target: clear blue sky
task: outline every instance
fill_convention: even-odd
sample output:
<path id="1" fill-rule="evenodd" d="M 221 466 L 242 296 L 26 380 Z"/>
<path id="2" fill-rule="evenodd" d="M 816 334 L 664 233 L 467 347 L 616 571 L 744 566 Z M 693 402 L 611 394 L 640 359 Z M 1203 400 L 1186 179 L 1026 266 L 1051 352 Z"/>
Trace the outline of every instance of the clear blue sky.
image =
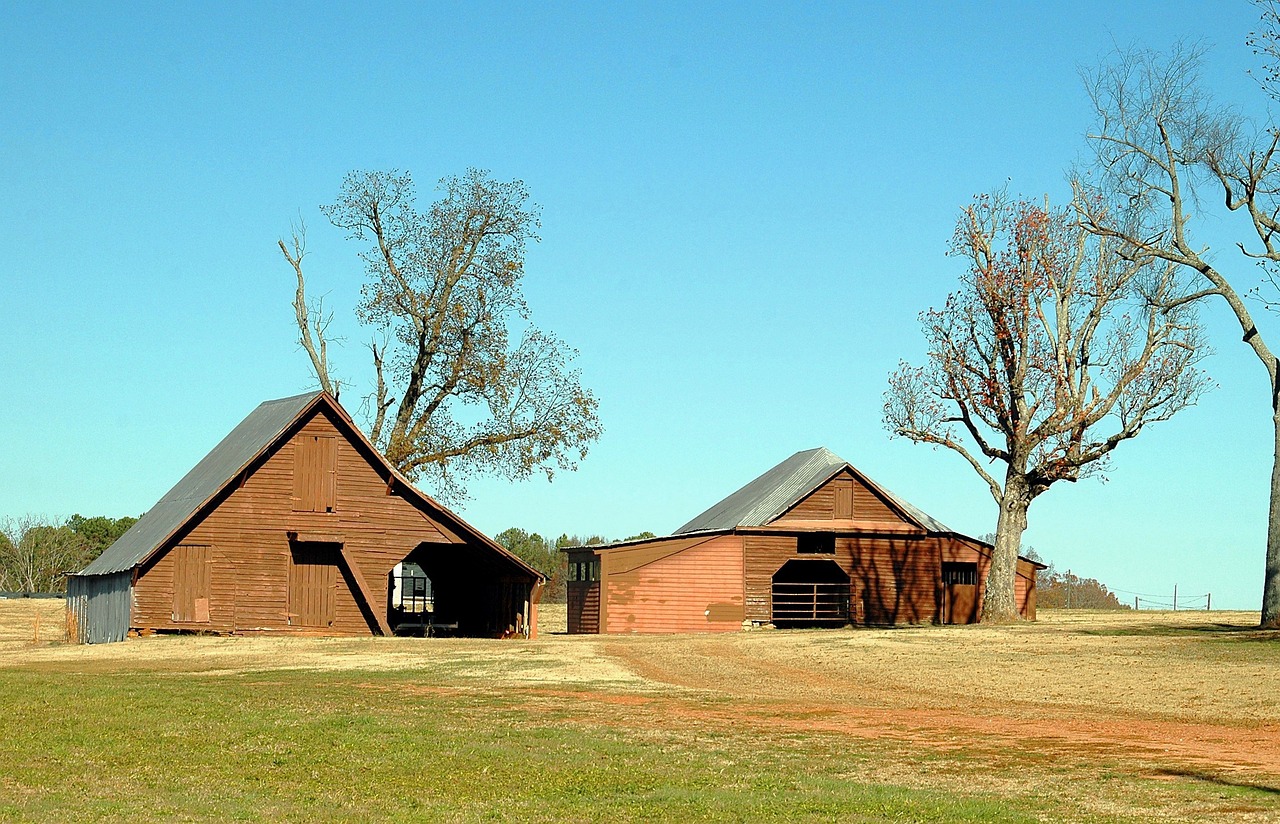
<path id="1" fill-rule="evenodd" d="M 319 215 L 348 169 L 408 168 L 428 195 L 436 178 L 476 166 L 526 181 L 543 210 L 542 242 L 530 252 L 526 289 L 535 320 L 579 349 L 584 381 L 599 395 L 605 434 L 577 473 L 546 482 L 478 482 L 462 514 L 490 534 L 516 524 L 545 534 L 666 532 L 794 451 L 824 444 L 940 520 L 973 535 L 993 530 L 996 508 L 978 477 L 956 456 L 888 438 L 880 419 L 886 376 L 901 358 L 919 362 L 925 349 L 915 316 L 954 288 L 961 263 L 943 256 L 957 210 L 974 194 L 1007 184 L 1016 192 L 1065 198 L 1064 170 L 1082 151 L 1090 113 L 1077 72 L 1116 44 L 1165 48 L 1182 37 L 1211 43 L 1208 82 L 1223 98 L 1257 109 L 1262 101 L 1245 72 L 1255 61 L 1243 42 L 1257 15 L 1247 2 L 1149 3 L 501 4 L 434 2 L 368 8 L 355 4 L 6 4 L 0 43 L 0 391 L 0 515 L 140 514 L 260 401 L 311 388 L 306 356 L 293 344 L 291 274 L 274 244 L 300 215 L 310 225 L 310 288 L 326 295 L 348 340 L 338 368 L 357 382 L 368 376 L 362 331 L 351 316 L 362 274 L 356 249 Z M 1154 427 L 1118 451 L 1109 481 L 1056 486 L 1033 506 L 1027 541 L 1059 565 L 1126 591 L 1213 593 L 1215 606 L 1258 608 L 1271 451 L 1266 382 L 1220 306 L 1205 311 L 1218 352 L 1207 365 L 1221 387 L 1175 421 Z M 1230 256 L 1233 221 L 1219 218 L 1200 229 L 1230 271 L 1253 277 Z"/>

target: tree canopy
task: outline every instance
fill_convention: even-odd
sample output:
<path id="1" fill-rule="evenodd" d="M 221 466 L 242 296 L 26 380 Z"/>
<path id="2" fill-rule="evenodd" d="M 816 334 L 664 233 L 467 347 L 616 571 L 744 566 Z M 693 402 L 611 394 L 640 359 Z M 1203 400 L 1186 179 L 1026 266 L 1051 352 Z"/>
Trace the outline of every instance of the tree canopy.
<path id="1" fill-rule="evenodd" d="M 522 289 L 527 243 L 538 241 L 539 213 L 522 181 L 496 181 L 481 169 L 442 179 L 439 199 L 424 212 L 416 209 L 416 190 L 409 173 L 396 171 L 353 171 L 344 179 L 335 202 L 321 209 L 331 223 L 362 245 L 366 274 L 356 315 L 375 335 L 369 344 L 373 377 L 364 409 L 369 436 L 395 467 L 412 479 L 427 480 L 441 499 L 455 502 L 465 497 L 468 477 L 484 472 L 516 479 L 574 469 L 601 432 L 595 396 L 581 385 L 580 373 L 569 366 L 576 353 L 553 334 L 531 324 Z M 320 305 L 307 302 L 303 269 L 305 233 L 296 230 L 290 244 L 278 243 L 296 278 L 295 315 L 301 342 L 321 387 L 337 396 L 344 386 L 331 372 L 326 334 L 331 320 Z"/>
<path id="2" fill-rule="evenodd" d="M 903 365 L 890 377 L 884 408 L 885 424 L 893 435 L 950 449 L 962 456 L 985 482 L 999 508 L 993 555 L 983 603 L 983 621 L 1014 621 L 1018 615 L 1014 592 L 1017 553 L 1031 503 L 1055 482 L 1076 480 L 1099 472 L 1114 449 L 1152 423 L 1166 419 L 1196 401 L 1208 383 L 1196 365 L 1204 354 L 1196 317 L 1183 297 L 1175 269 L 1145 256 L 1127 257 L 1118 244 L 1088 233 L 1074 218 L 1074 211 L 1012 199 L 1002 194 L 980 197 L 961 212 L 950 253 L 964 260 L 967 271 L 941 309 L 931 309 L 920 315 L 928 349 L 924 366 Z M 987 471 L 992 462 L 1003 465 L 1003 475 Z"/>

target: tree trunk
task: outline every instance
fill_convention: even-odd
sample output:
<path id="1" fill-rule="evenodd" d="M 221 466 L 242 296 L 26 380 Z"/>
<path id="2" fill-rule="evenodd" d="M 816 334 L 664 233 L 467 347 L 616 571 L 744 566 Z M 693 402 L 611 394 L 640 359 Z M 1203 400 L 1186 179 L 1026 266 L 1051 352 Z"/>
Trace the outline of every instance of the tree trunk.
<path id="1" fill-rule="evenodd" d="M 1007 476 L 1001 501 L 991 562 L 986 579 L 981 623 L 1011 623 L 1021 619 L 1017 604 L 1015 587 L 1017 562 L 1022 536 L 1027 526 L 1027 513 L 1031 500 L 1029 485 L 1024 477 L 1011 469 Z"/>
<path id="2" fill-rule="evenodd" d="M 1267 547 L 1261 615 L 1261 626 L 1265 628 L 1280 628 L 1280 409 L 1275 409 L 1273 416 L 1275 454 L 1271 479 Z"/>

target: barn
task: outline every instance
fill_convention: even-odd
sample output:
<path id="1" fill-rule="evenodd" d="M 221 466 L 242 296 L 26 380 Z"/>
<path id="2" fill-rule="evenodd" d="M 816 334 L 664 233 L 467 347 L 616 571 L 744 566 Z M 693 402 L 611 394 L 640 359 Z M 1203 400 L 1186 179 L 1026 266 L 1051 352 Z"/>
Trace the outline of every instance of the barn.
<path id="1" fill-rule="evenodd" d="M 99 558 L 68 580 L 68 607 L 81 642 L 122 641 L 130 631 L 269 632 L 330 635 L 387 635 L 399 629 L 478 636 L 536 632 L 536 603 L 544 580 L 539 573 L 408 482 L 388 464 L 331 395 L 313 392 L 261 403 Z"/>
<path id="2" fill-rule="evenodd" d="M 956 532 L 890 492 L 824 447 L 794 454 L 682 526 L 670 536 L 599 546 L 568 548 L 568 628 L 570 633 L 657 633 L 730 631 L 767 623 L 780 627 L 975 622 L 978 618 L 992 546 Z M 1035 618 L 1035 562 L 1020 557 L 1017 566 L 1017 599 L 1023 617 Z"/>

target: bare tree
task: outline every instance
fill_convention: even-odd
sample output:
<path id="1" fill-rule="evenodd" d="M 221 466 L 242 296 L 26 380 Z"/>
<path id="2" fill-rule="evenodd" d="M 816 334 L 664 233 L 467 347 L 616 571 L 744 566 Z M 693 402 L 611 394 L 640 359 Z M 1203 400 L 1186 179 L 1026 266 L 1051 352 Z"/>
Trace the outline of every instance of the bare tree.
<path id="1" fill-rule="evenodd" d="M 929 349 L 925 366 L 902 365 L 890 378 L 884 409 L 886 427 L 895 435 L 948 448 L 963 456 L 986 483 L 999 508 L 992 561 L 986 583 L 982 619 L 986 623 L 1018 620 L 1015 596 L 1016 561 L 1031 503 L 1057 481 L 1073 481 L 1100 472 L 1112 450 L 1153 422 L 1163 420 L 1197 401 L 1208 382 L 1195 365 L 1203 355 L 1193 308 L 1181 302 L 1174 266 L 1121 257 L 1114 242 L 1089 235 L 1074 221 L 1072 210 L 1016 202 L 1001 194 L 981 197 L 962 211 L 950 251 L 968 264 L 960 289 L 949 296 L 943 308 L 922 313 L 921 319 Z M 987 470 L 993 461 L 1004 465 L 1002 473 Z"/>
<path id="2" fill-rule="evenodd" d="M 321 208 L 333 225 L 347 231 L 349 238 L 369 244 L 362 254 L 368 276 L 356 314 L 361 322 L 378 332 L 370 344 L 374 381 L 367 408 L 369 435 L 394 465 L 411 478 L 427 478 L 444 500 L 465 498 L 466 479 L 476 473 L 495 473 L 518 480 L 538 470 L 551 477 L 556 469 L 573 469 L 600 434 L 596 399 L 568 364 L 576 353 L 553 335 L 530 326 L 521 287 L 527 242 L 537 240 L 538 212 L 521 181 L 498 182 L 474 168 L 462 176 L 445 178 L 440 184 L 442 195 L 425 213 L 415 210 L 415 188 L 407 172 L 352 172 L 344 179 L 336 203 Z M 302 265 L 306 243 L 296 231 L 291 246 L 279 245 L 298 279 L 294 310 L 301 340 L 322 388 L 337 394 L 327 357 L 325 335 L 329 321 L 320 308 L 309 314 Z M 511 334 L 516 323 L 524 326 L 515 342 Z"/>
<path id="3" fill-rule="evenodd" d="M 1238 112 L 1215 104 L 1202 87 L 1199 76 L 1203 53 L 1198 47 L 1180 45 L 1166 55 L 1148 51 L 1121 52 L 1085 78 L 1097 112 L 1097 122 L 1089 137 L 1097 156 L 1093 170 L 1076 184 L 1082 222 L 1097 236 L 1118 243 L 1126 257 L 1155 258 L 1196 274 L 1203 288 L 1185 300 L 1218 295 L 1230 309 L 1241 327 L 1243 339 L 1261 365 L 1270 393 L 1274 433 L 1271 490 L 1261 621 L 1263 627 L 1280 627 L 1280 386 L 1275 352 L 1256 324 L 1246 301 L 1259 273 L 1274 286 L 1280 251 L 1277 245 L 1280 222 L 1280 131 L 1273 123 L 1256 130 Z M 1216 256 L 1192 238 L 1193 222 L 1204 214 L 1211 199 L 1245 218 L 1244 241 L 1236 244 L 1237 256 Z M 1275 5 L 1263 3 L 1265 29 L 1253 35 L 1256 51 L 1276 58 Z M 1274 97 L 1277 71 L 1273 61 L 1258 82 Z M 1223 266 L 1234 267 L 1229 277 Z"/>
<path id="4" fill-rule="evenodd" d="M 67 574 L 81 569 L 93 558 L 87 541 L 67 526 L 39 516 L 28 515 L 21 518 L 7 518 L 0 522 L 0 591 L 51 592 L 65 590 Z"/>

